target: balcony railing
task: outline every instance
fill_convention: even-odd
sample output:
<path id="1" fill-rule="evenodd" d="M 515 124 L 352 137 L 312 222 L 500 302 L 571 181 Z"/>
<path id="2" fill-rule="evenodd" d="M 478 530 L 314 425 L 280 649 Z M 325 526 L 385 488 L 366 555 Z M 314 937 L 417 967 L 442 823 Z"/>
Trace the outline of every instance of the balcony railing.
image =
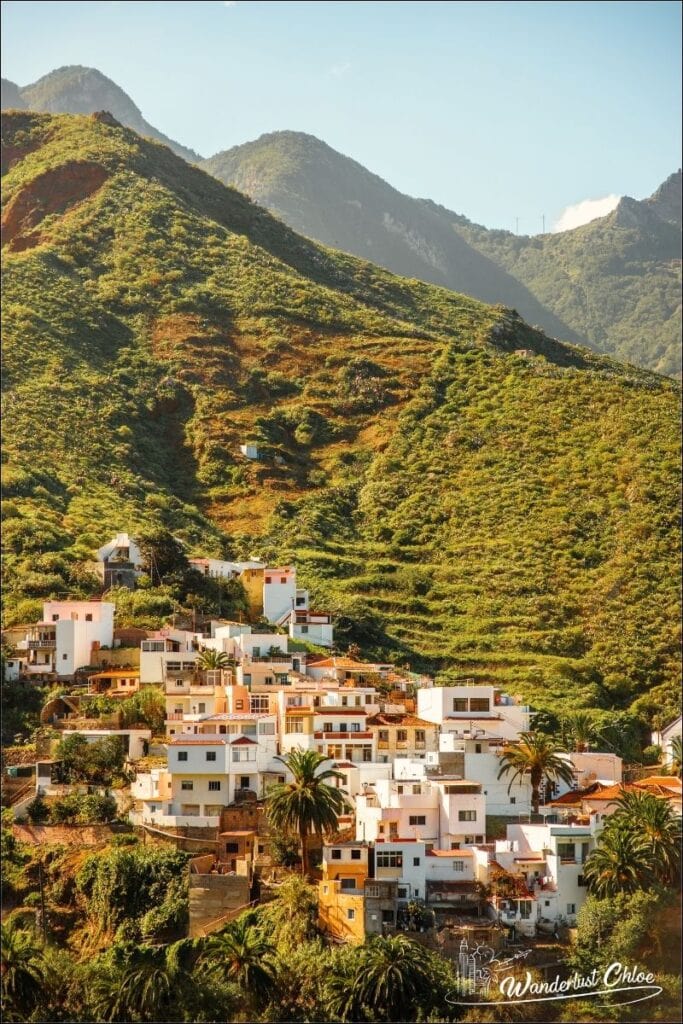
<path id="1" fill-rule="evenodd" d="M 316 731 L 314 735 L 316 739 L 334 740 L 337 739 L 350 739 L 365 740 L 372 739 L 372 732 L 348 731 L 333 731 Z"/>
<path id="2" fill-rule="evenodd" d="M 27 650 L 52 649 L 56 648 L 56 639 L 40 639 L 38 640 L 27 640 Z"/>

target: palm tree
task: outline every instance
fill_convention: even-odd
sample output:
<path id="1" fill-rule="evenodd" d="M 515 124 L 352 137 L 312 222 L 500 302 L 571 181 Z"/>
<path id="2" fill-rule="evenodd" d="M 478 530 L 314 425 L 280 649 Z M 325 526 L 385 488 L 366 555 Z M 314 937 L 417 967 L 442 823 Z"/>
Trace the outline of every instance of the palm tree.
<path id="1" fill-rule="evenodd" d="M 647 859 L 658 879 L 665 883 L 671 883 L 677 878 L 680 860 L 681 824 L 670 803 L 665 800 L 645 791 L 630 791 L 622 794 L 616 802 L 617 808 L 609 820 L 609 827 L 619 827 L 631 832 L 642 840 L 647 855 Z"/>
<path id="2" fill-rule="evenodd" d="M 273 959 L 275 948 L 265 937 L 257 925 L 253 924 L 248 914 L 241 916 L 230 923 L 225 930 L 210 939 L 207 946 L 206 957 L 227 980 L 237 983 L 244 994 L 255 998 L 256 1002 L 262 1002 L 273 992 L 275 984 L 275 969 Z"/>
<path id="3" fill-rule="evenodd" d="M 183 995 L 192 993 L 192 969 L 201 951 L 201 945 L 195 940 L 185 939 L 166 947 L 130 946 L 113 949 L 107 963 L 97 963 L 94 967 L 88 993 L 90 1006 L 98 1016 L 107 1021 L 122 1021 L 138 1020 L 152 1022 L 171 1019 L 169 1015 L 176 1002 L 182 1001 Z"/>
<path id="4" fill-rule="evenodd" d="M 10 919 L 1 929 L 0 967 L 3 1015 L 16 1015 L 21 1019 L 25 1019 L 36 1005 L 44 975 L 44 960 L 41 948 L 31 932 L 21 928 L 16 920 Z"/>
<path id="5" fill-rule="evenodd" d="M 416 1008 L 426 1001 L 433 988 L 433 981 L 429 954 L 425 948 L 402 935 L 387 937 L 377 936 L 361 948 L 358 969 L 353 979 L 351 989 L 352 1005 L 368 1007 L 374 1014 L 380 1014 L 390 1021 L 413 1019 Z"/>
<path id="6" fill-rule="evenodd" d="M 211 649 L 203 649 L 197 660 L 198 667 L 203 670 L 211 670 L 224 669 L 228 667 L 230 662 L 227 654 Z"/>
<path id="7" fill-rule="evenodd" d="M 674 775 L 680 778 L 681 774 L 683 760 L 682 737 L 680 736 L 674 736 L 671 741 L 671 756 L 670 769 Z"/>
<path id="8" fill-rule="evenodd" d="M 620 826 L 618 822 L 609 821 L 601 833 L 598 845 L 588 857 L 584 866 L 584 875 L 590 889 L 597 897 L 604 898 L 613 896 L 621 892 L 633 892 L 643 887 L 644 882 L 652 868 L 651 855 L 643 839 L 629 829 Z"/>
<path id="9" fill-rule="evenodd" d="M 578 711 L 566 716 L 561 723 L 562 727 L 563 739 L 569 738 L 575 751 L 580 752 L 587 750 L 591 741 L 594 737 L 594 724 L 593 717 L 589 712 L 583 711 Z"/>
<path id="10" fill-rule="evenodd" d="M 284 757 L 277 757 L 295 777 L 291 783 L 280 783 L 272 787 L 267 797 L 267 811 L 270 822 L 276 829 L 283 831 L 297 831 L 302 849 L 302 876 L 307 877 L 309 869 L 307 838 L 312 833 L 322 834 L 337 830 L 339 815 L 349 807 L 345 792 L 328 784 L 328 779 L 344 779 L 343 775 L 334 769 L 320 769 L 329 759 L 313 750 L 304 750 L 296 748 Z"/>
<path id="11" fill-rule="evenodd" d="M 538 813 L 542 783 L 560 780 L 571 786 L 574 782 L 573 765 L 561 755 L 567 752 L 544 733 L 522 732 L 518 740 L 506 745 L 501 754 L 501 764 L 498 774 L 498 779 L 511 773 L 512 777 L 508 787 L 508 794 L 516 780 L 529 776 L 532 789 L 532 805 L 534 813 Z"/>

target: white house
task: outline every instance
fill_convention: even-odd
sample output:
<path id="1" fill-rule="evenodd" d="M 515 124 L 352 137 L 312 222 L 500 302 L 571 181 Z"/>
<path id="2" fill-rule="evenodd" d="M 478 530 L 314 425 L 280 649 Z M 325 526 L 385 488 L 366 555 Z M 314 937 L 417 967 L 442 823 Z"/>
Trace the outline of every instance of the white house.
<path id="1" fill-rule="evenodd" d="M 263 586 L 263 614 L 265 619 L 270 622 L 279 624 L 280 620 L 288 617 L 290 612 L 297 609 L 306 610 L 308 603 L 307 592 L 303 591 L 298 594 L 296 580 L 296 566 L 291 566 L 271 568 L 264 569 Z"/>
<path id="2" fill-rule="evenodd" d="M 200 649 L 204 642 L 202 634 L 168 627 L 157 631 L 140 643 L 140 683 L 164 683 L 169 679 L 183 680 L 193 674 Z"/>
<path id="3" fill-rule="evenodd" d="M 192 558 L 188 560 L 192 567 L 206 576 L 213 578 L 236 578 L 246 569 L 254 569 L 265 568 L 265 563 L 256 560 L 242 561 L 233 561 L 208 558 Z"/>
<path id="4" fill-rule="evenodd" d="M 499 905 L 501 923 L 513 924 L 524 934 L 533 934 L 539 924 L 542 931 L 544 922 L 575 924 L 577 915 L 587 896 L 587 887 L 583 873 L 586 860 L 595 846 L 600 825 L 594 821 L 589 824 L 516 824 L 507 826 L 507 840 L 495 841 L 495 865 L 520 878 L 526 890 L 517 897 L 503 900 Z"/>
<path id="5" fill-rule="evenodd" d="M 442 776 L 437 782 L 431 779 L 406 782 L 379 779 L 356 797 L 356 838 L 365 841 L 406 839 L 423 840 L 434 848 L 449 849 L 484 842 L 486 829 L 486 800 L 480 783 Z"/>
<path id="6" fill-rule="evenodd" d="M 516 740 L 521 732 L 528 731 L 531 718 L 529 706 L 517 704 L 509 695 L 502 693 L 492 685 L 463 684 L 455 686 L 425 686 L 417 690 L 417 714 L 422 718 L 439 724 L 443 732 L 450 732 L 461 738 L 491 737 L 506 740 Z"/>
<path id="7" fill-rule="evenodd" d="M 259 456 L 259 453 L 257 445 L 253 443 L 244 443 L 239 446 L 240 452 L 247 458 L 253 460 L 258 460 Z"/>
<path id="8" fill-rule="evenodd" d="M 319 646 L 332 647 L 334 642 L 334 628 L 331 616 L 326 613 L 292 609 L 287 622 L 289 635 L 293 640 L 306 641 Z"/>
<path id="9" fill-rule="evenodd" d="M 98 550 L 96 557 L 98 572 L 103 581 L 105 588 L 117 586 L 123 586 L 134 587 L 136 578 L 144 571 L 144 559 L 137 544 L 127 533 L 123 532 L 118 534 Z"/>
<path id="10" fill-rule="evenodd" d="M 54 637 L 54 641 L 49 640 L 50 645 L 54 644 L 54 670 L 58 676 L 72 676 L 77 670 L 90 664 L 93 648 L 113 647 L 114 613 L 115 607 L 114 603 L 95 601 L 47 601 L 43 607 L 43 623 L 38 625 L 45 627 L 44 632 Z M 28 640 L 25 649 L 32 650 L 34 641 Z"/>

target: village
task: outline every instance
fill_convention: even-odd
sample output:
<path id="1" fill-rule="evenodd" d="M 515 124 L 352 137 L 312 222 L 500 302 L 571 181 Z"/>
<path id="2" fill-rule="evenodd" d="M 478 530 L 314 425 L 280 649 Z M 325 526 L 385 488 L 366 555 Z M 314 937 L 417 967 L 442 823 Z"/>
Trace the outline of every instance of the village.
<path id="1" fill-rule="evenodd" d="M 31 822 L 31 809 L 72 793 L 97 792 L 114 798 L 117 816 L 151 842 L 173 842 L 192 853 L 189 863 L 190 937 L 210 934 L 256 903 L 298 863 L 300 850 L 274 831 L 267 812 L 270 789 L 293 780 L 291 754 L 313 750 L 343 798 L 335 829 L 305 837 L 302 853 L 318 890 L 319 927 L 332 940 L 362 944 L 368 936 L 446 928 L 455 940 L 478 937 L 489 944 L 554 935 L 574 926 L 588 891 L 583 869 L 606 821 L 626 792 L 645 792 L 667 803 L 681 816 L 681 781 L 668 769 L 681 734 L 680 717 L 652 739 L 661 746 L 663 768 L 628 779 L 620 756 L 584 743 L 559 754 L 560 765 L 538 780 L 528 771 L 513 770 L 510 753 L 534 734 L 534 711 L 498 687 L 467 679 L 445 686 L 392 664 L 361 661 L 356 651 L 337 652 L 332 615 L 311 608 L 308 590 L 298 587 L 296 566 L 190 558 L 193 568 L 209 577 L 240 580 L 249 601 L 249 621 L 204 620 L 191 629 L 170 625 L 154 630 L 117 627 L 114 604 L 105 598 L 110 586 L 135 588 L 143 558 L 133 538 L 122 532 L 101 548 L 97 555 L 104 596 L 94 600 L 46 600 L 41 621 L 4 630 L 6 681 L 55 685 L 41 712 L 34 760 L 4 758 L 3 792 L 17 824 Z M 96 745 L 115 736 L 121 748 L 129 784 L 112 790 L 91 780 L 68 781 L 57 750 L 70 737 Z M 121 710 L 132 696 L 154 693 L 164 728 L 129 719 Z"/>

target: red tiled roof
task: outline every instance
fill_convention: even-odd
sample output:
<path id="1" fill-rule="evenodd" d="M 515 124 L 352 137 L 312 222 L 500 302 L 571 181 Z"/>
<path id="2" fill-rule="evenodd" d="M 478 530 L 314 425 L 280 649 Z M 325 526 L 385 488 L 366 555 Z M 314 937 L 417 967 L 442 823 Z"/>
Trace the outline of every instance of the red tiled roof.
<path id="1" fill-rule="evenodd" d="M 246 736 L 242 736 L 234 740 L 233 740 L 231 745 L 258 745 L 256 741 Z"/>
<path id="2" fill-rule="evenodd" d="M 314 709 L 316 714 L 322 717 L 329 715 L 342 715 L 346 716 L 351 715 L 358 715 L 367 716 L 368 712 L 363 707 L 319 707 L 319 706 Z"/>
<path id="3" fill-rule="evenodd" d="M 367 725 L 406 726 L 415 726 L 436 728 L 436 724 L 419 718 L 407 712 L 405 713 L 377 713 L 368 718 Z"/>

